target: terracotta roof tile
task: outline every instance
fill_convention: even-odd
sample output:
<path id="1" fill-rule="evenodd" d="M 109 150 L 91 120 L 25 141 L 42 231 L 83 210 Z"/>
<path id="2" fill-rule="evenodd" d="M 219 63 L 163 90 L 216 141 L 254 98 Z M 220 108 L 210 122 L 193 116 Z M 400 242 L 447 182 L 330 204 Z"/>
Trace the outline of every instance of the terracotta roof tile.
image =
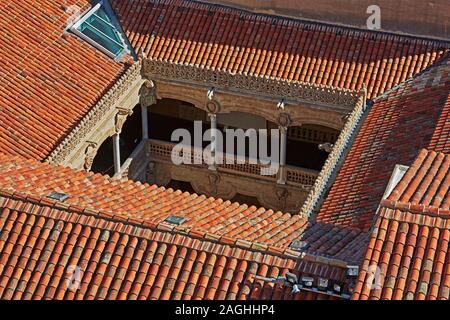
<path id="1" fill-rule="evenodd" d="M 314 299 L 319 297 L 325 299 L 336 299 L 323 292 L 293 294 L 291 286 L 280 283 L 274 284 L 266 280 L 283 276 L 290 270 L 303 271 L 308 265 L 298 266 L 294 259 L 284 256 L 267 259 L 271 254 L 202 240 L 181 246 L 173 243 L 173 234 L 162 231 L 148 229 L 144 236 L 138 236 L 141 226 L 128 226 L 116 221 L 103 226 L 104 218 L 97 216 L 85 220 L 83 212 L 71 212 L 78 222 L 71 222 L 69 215 L 62 216 L 60 210 L 36 203 L 32 204 L 33 214 L 17 210 L 28 203 L 24 200 L 0 197 L 1 238 L 0 243 L 0 298 L 7 299 L 230 299 Z M 62 217 L 56 221 L 55 216 Z"/>
<path id="2" fill-rule="evenodd" d="M 317 224 L 311 223 L 305 218 L 299 215 L 292 215 L 226 201 L 155 186 L 124 180 L 118 180 L 84 171 L 77 171 L 62 167 L 54 167 L 48 164 L 0 154 L 0 189 L 22 196 L 39 203 L 64 210 L 73 210 L 85 212 L 86 216 L 79 216 L 76 222 L 87 223 L 85 220 L 99 211 L 118 222 L 140 225 L 144 221 L 146 225 L 163 230 L 187 234 L 194 238 L 201 238 L 233 244 L 237 242 L 243 248 L 258 248 L 266 250 L 267 246 L 278 246 L 282 253 L 293 241 L 299 239 L 307 243 L 314 243 L 308 251 L 352 260 L 359 250 L 354 248 L 355 238 L 361 239 L 364 235 L 358 230 L 342 227 L 332 227 L 321 223 Z M 68 195 L 68 199 L 61 203 L 46 197 L 53 191 L 62 192 Z M 169 216 L 183 217 L 188 220 L 179 226 L 164 221 Z M 49 186 L 48 181 L 53 181 Z"/>
<path id="3" fill-rule="evenodd" d="M 425 148 L 439 152 L 450 153 L 450 74 L 450 58 L 443 61 L 428 69 L 375 100 L 374 105 L 370 108 L 334 182 L 317 216 L 318 221 L 356 227 L 366 230 L 372 225 L 373 216 L 382 197 L 394 168 L 398 164 L 408 166 L 412 164 L 420 149 Z M 447 164 L 445 164 L 434 180 L 430 177 L 423 181 L 419 180 L 421 185 L 417 191 L 416 186 L 408 184 L 403 200 L 410 202 L 410 196 L 417 200 L 423 196 L 425 201 L 421 204 L 433 204 L 449 208 L 441 202 L 449 183 L 445 180 L 440 194 L 434 198 L 430 195 L 440 188 L 439 183 L 443 178 Z M 430 169 L 441 162 L 430 160 Z"/>
<path id="4" fill-rule="evenodd" d="M 450 213 L 448 209 L 448 202 L 450 198 L 448 191 L 449 185 L 446 181 L 450 177 L 449 166 L 449 155 L 432 151 L 422 150 L 417 158 L 386 200 L 381 202 L 381 208 L 377 215 L 358 281 L 355 288 L 353 299 L 414 299 L 418 300 L 431 299 L 449 299 L 448 282 L 448 270 L 450 270 L 450 252 L 449 248 L 450 234 Z M 430 203 L 435 204 L 440 210 L 432 211 Z M 415 210 L 414 205 L 420 205 L 421 210 Z"/>
<path id="5" fill-rule="evenodd" d="M 76 5 L 83 11 L 89 8 L 89 1 L 36 0 L 30 1 L 18 0 L 20 1 L 9 1 L 0 8 L 0 139 L 0 148 L 3 153 L 19 155 L 26 158 L 45 159 L 120 76 L 126 68 L 126 64 L 116 62 L 77 37 L 65 31 L 70 17 L 73 13 L 64 10 L 72 5 Z"/>
<path id="6" fill-rule="evenodd" d="M 116 12 L 128 37 L 136 52 L 143 51 L 151 59 L 227 71 L 233 74 L 239 73 L 287 79 L 349 89 L 358 90 L 364 85 L 368 88 L 368 97 L 375 97 L 419 72 L 438 59 L 449 47 L 449 43 L 392 34 L 373 32 L 279 17 L 252 13 L 238 9 L 186 0 L 159 0 L 153 1 L 141 0 L 113 1 L 112 5 Z"/>
<path id="7" fill-rule="evenodd" d="M 346 261 L 360 260 L 360 246 L 365 243 L 365 234 L 355 229 L 308 223 L 298 216 L 275 214 L 275 219 L 282 219 L 275 226 L 286 223 L 289 227 L 300 221 L 300 231 L 285 235 L 286 239 L 277 237 L 275 241 L 265 237 L 266 243 L 257 242 L 249 233 L 242 238 L 227 236 L 228 230 L 234 231 L 235 223 L 246 218 L 240 215 L 230 229 L 222 222 L 219 236 L 192 223 L 190 232 L 180 232 L 155 218 L 153 222 L 146 220 L 153 218 L 151 209 L 142 215 L 120 207 L 121 192 L 135 192 L 134 184 L 144 193 L 157 190 L 161 195 L 159 203 L 180 195 L 195 201 L 199 197 L 147 186 L 142 190 L 140 184 L 114 180 L 107 177 L 94 179 L 101 184 L 111 184 L 119 196 L 111 198 L 116 202 L 110 209 L 107 200 L 97 207 L 89 200 L 90 188 L 97 188 L 90 178 L 92 173 L 70 170 L 12 156 L 0 155 L 0 167 L 6 169 L 7 173 L 1 170 L 0 197 L 0 298 L 9 299 L 291 299 L 337 298 L 324 292 L 303 292 L 292 294 L 292 287 L 282 283 L 273 284 L 270 280 L 291 271 L 301 276 L 326 277 L 345 286 L 347 293 L 351 280 L 345 276 Z M 44 176 L 55 180 L 54 187 L 62 185 L 60 192 L 70 191 L 66 203 L 43 201 L 50 190 L 46 190 Z M 300 234 L 305 246 L 299 252 L 287 248 L 291 238 Z M 274 227 L 265 220 L 271 219 L 270 215 L 255 223 L 255 228 L 267 228 L 268 232 Z M 78 289 L 70 290 L 75 274 L 80 276 Z M 202 197 L 209 204 L 224 201 Z M 264 214 L 266 210 L 253 208 L 250 212 Z M 16 175 L 18 184 L 7 178 Z M 18 192 L 2 192 L 4 188 Z M 70 189 L 73 181 L 78 187 Z M 105 195 L 112 195 L 106 187 Z"/>

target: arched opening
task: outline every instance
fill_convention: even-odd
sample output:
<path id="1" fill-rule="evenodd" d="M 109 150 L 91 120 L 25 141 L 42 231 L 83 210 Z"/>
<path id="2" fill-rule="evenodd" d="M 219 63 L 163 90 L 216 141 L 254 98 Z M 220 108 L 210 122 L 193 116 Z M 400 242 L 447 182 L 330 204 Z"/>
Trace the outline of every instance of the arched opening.
<path id="1" fill-rule="evenodd" d="M 142 140 L 142 130 L 141 109 L 139 104 L 134 109 L 134 111 L 126 120 L 122 128 L 120 135 L 120 148 L 121 160 L 122 164 L 132 153 Z"/>
<path id="2" fill-rule="evenodd" d="M 201 121 L 203 132 L 210 128 L 208 121 L 207 113 L 203 110 L 197 108 L 192 104 L 183 101 L 172 99 L 162 99 L 148 109 L 149 115 L 148 119 L 149 127 L 149 138 L 159 140 L 170 142 L 172 134 L 176 129 L 185 129 L 189 131 L 192 137 L 194 137 L 194 121 Z M 195 142 L 191 139 L 192 144 Z"/>
<path id="3" fill-rule="evenodd" d="M 122 128 L 120 135 L 120 139 L 119 143 L 120 147 L 120 152 L 121 166 L 135 149 L 141 140 L 142 125 L 140 107 L 139 105 L 135 107 L 134 111 L 126 120 Z M 108 137 L 99 148 L 92 164 L 91 171 L 98 173 L 107 174 L 111 176 L 115 175 L 114 168 L 114 160 L 113 141 L 112 137 Z"/>
<path id="4" fill-rule="evenodd" d="M 227 145 L 234 146 L 234 154 L 248 158 L 259 158 L 260 153 L 260 139 L 266 139 L 267 152 L 267 156 L 271 156 L 271 149 L 270 130 L 267 131 L 268 136 L 266 137 L 259 133 L 259 130 L 268 130 L 271 126 L 271 122 L 260 116 L 242 112 L 229 112 L 231 113 L 218 114 L 217 119 L 217 128 L 223 133 L 223 152 L 228 153 Z M 251 136 L 245 136 L 245 155 L 238 154 L 238 149 L 239 143 L 243 143 L 243 141 L 238 141 L 240 135 L 238 134 L 227 135 L 227 129 L 236 130 L 242 129 L 244 133 L 249 129 L 256 129 L 256 134 L 253 141 Z M 252 149 L 258 153 L 256 154 L 250 154 Z M 255 143 L 257 146 L 251 146 L 251 143 Z"/>
<path id="5" fill-rule="evenodd" d="M 92 165 L 91 170 L 96 173 L 107 174 L 113 177 L 114 173 L 114 169 L 113 148 L 113 144 L 112 137 L 108 137 L 102 144 L 99 148 L 95 157 Z"/>

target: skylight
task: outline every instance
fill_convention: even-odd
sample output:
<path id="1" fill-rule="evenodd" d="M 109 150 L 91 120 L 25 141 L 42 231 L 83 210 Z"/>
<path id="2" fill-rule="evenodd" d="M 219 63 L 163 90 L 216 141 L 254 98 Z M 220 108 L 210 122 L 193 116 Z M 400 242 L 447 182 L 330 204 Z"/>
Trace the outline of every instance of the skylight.
<path id="1" fill-rule="evenodd" d="M 93 8 L 71 27 L 71 31 L 78 35 L 103 52 L 114 58 L 118 58 L 128 51 L 119 31 L 112 22 L 101 3 L 97 3 Z"/>

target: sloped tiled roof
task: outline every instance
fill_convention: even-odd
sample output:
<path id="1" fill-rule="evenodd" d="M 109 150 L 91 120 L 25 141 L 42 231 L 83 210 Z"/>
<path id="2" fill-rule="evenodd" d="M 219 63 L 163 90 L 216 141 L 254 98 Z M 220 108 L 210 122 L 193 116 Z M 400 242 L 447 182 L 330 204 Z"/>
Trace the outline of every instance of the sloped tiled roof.
<path id="1" fill-rule="evenodd" d="M 422 150 L 416 160 L 387 199 L 383 200 L 371 236 L 360 275 L 354 291 L 353 299 L 450 299 L 450 293 L 450 195 L 449 191 L 450 183 L 450 155 L 432 151 Z"/>
<path id="2" fill-rule="evenodd" d="M 252 13 L 238 9 L 186 0 L 111 0 L 112 5 L 116 12 L 128 37 L 136 52 L 141 50 L 151 59 L 227 71 L 231 73 L 238 73 L 287 79 L 348 89 L 359 90 L 364 84 L 368 91 L 368 98 L 375 97 L 424 69 L 438 59 L 449 48 L 450 43 L 377 32 L 373 32 L 279 17 Z"/>
<path id="3" fill-rule="evenodd" d="M 33 158 L 41 160 L 47 157 L 50 153 L 93 106 L 123 72 L 126 67 L 124 63 L 116 62 L 93 47 L 65 30 L 69 20 L 78 7 L 82 12 L 89 8 L 89 1 L 61 0 L 19 0 L 11 1 L 3 1 L 0 10 L 0 152 L 18 155 L 27 158 Z"/>
<path id="4" fill-rule="evenodd" d="M 269 237 L 255 236 L 245 232 L 249 218 L 244 214 L 227 216 L 224 209 L 224 218 L 204 228 L 201 217 L 187 226 L 174 226 L 160 220 L 172 212 L 183 214 L 174 207 L 177 202 L 164 194 L 181 196 L 182 193 L 161 189 L 158 197 L 150 196 L 157 188 L 126 180 L 115 180 L 110 178 L 11 156 L 0 155 L 0 298 L 7 299 L 31 298 L 35 299 L 48 298 L 65 299 L 82 298 L 91 299 L 96 298 L 189 299 L 193 298 L 216 299 L 332 299 L 337 297 L 326 293 L 303 290 L 297 294 L 292 294 L 292 287 L 282 283 L 275 284 L 269 281 L 290 271 L 300 276 L 322 277 L 339 283 L 347 293 L 354 280 L 346 275 L 346 265 L 362 257 L 366 235 L 355 229 L 302 222 L 300 229 L 290 227 L 300 220 L 295 216 L 278 221 L 275 213 L 259 218 L 250 228 Z M 81 288 L 75 292 L 67 291 L 67 279 L 76 266 L 82 270 Z M 306 246 L 300 252 L 289 249 L 286 241 L 292 237 L 289 231 Z M 60 203 L 48 197 L 50 191 L 68 192 L 69 198 Z M 209 211 L 202 205 L 197 215 L 205 212 L 214 215 L 214 207 Z M 213 205 L 217 200 L 204 198 L 205 205 Z M 194 201 L 199 197 L 184 194 L 185 198 Z M 241 234 L 232 235 L 240 226 Z M 132 201 L 132 195 L 136 195 L 140 200 Z M 151 206 L 156 214 L 152 219 Z M 158 217 L 166 209 L 168 214 Z M 213 228 L 217 222 L 222 228 Z M 190 200 L 185 200 L 187 209 Z M 267 212 L 259 208 L 260 214 Z M 187 214 L 190 220 L 195 216 Z M 147 213 L 138 214 L 142 209 Z M 299 237 L 298 232 L 306 231 Z M 91 190 L 96 190 L 96 198 Z M 216 234 L 210 230 L 219 230 Z"/>
<path id="5" fill-rule="evenodd" d="M 420 149 L 425 148 L 439 152 L 450 153 L 450 59 L 446 59 L 380 97 L 376 99 L 361 127 L 325 200 L 317 216 L 318 221 L 356 227 L 366 230 L 372 225 L 372 219 L 388 183 L 391 174 L 396 164 L 411 165 Z"/>
<path id="6" fill-rule="evenodd" d="M 0 197 L 0 227 L 2 231 L 0 241 L 0 299 L 194 299 L 198 298 L 209 299 L 293 298 L 291 287 L 283 287 L 255 279 L 255 275 L 277 277 L 296 265 L 294 259 L 284 258 L 206 241 L 196 240 L 186 236 L 148 229 L 95 216 L 55 209 L 28 202 Z"/>
<path id="7" fill-rule="evenodd" d="M 84 207 L 136 219 L 140 219 L 156 224 L 165 224 L 166 228 L 175 226 L 163 221 L 170 216 L 176 216 L 188 219 L 175 229 L 198 235 L 213 234 L 221 238 L 223 242 L 239 239 L 284 249 L 294 240 L 302 240 L 306 246 L 305 251 L 317 253 L 335 258 L 350 259 L 362 249 L 356 245 L 355 239 L 363 233 L 354 229 L 323 224 L 312 224 L 304 217 L 231 202 L 188 193 L 127 180 L 119 180 L 82 170 L 76 171 L 69 168 L 53 166 L 33 160 L 25 160 L 17 157 L 0 154 L 0 189 L 12 192 L 17 192 L 46 198 L 52 191 L 65 193 L 70 197 L 64 202 L 71 207 Z"/>

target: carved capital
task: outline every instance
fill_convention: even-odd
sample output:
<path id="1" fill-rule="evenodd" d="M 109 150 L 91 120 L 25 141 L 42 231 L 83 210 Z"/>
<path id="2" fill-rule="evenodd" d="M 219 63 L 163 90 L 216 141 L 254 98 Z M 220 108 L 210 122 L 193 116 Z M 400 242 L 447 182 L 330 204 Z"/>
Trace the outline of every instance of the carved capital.
<path id="1" fill-rule="evenodd" d="M 156 103 L 157 102 L 156 93 L 156 87 L 153 81 L 147 79 L 141 87 L 139 92 L 140 100 L 140 105 L 144 107 L 148 107 Z"/>
<path id="2" fill-rule="evenodd" d="M 91 169 L 93 162 L 98 150 L 98 145 L 96 142 L 86 141 L 87 145 L 85 149 L 85 157 L 83 167 L 86 171 L 89 171 Z"/>
<path id="3" fill-rule="evenodd" d="M 127 117 L 132 114 L 133 111 L 128 109 L 121 108 L 117 108 L 118 111 L 117 112 L 115 118 L 115 133 L 118 134 L 121 132 L 123 125 L 125 122 Z"/>

